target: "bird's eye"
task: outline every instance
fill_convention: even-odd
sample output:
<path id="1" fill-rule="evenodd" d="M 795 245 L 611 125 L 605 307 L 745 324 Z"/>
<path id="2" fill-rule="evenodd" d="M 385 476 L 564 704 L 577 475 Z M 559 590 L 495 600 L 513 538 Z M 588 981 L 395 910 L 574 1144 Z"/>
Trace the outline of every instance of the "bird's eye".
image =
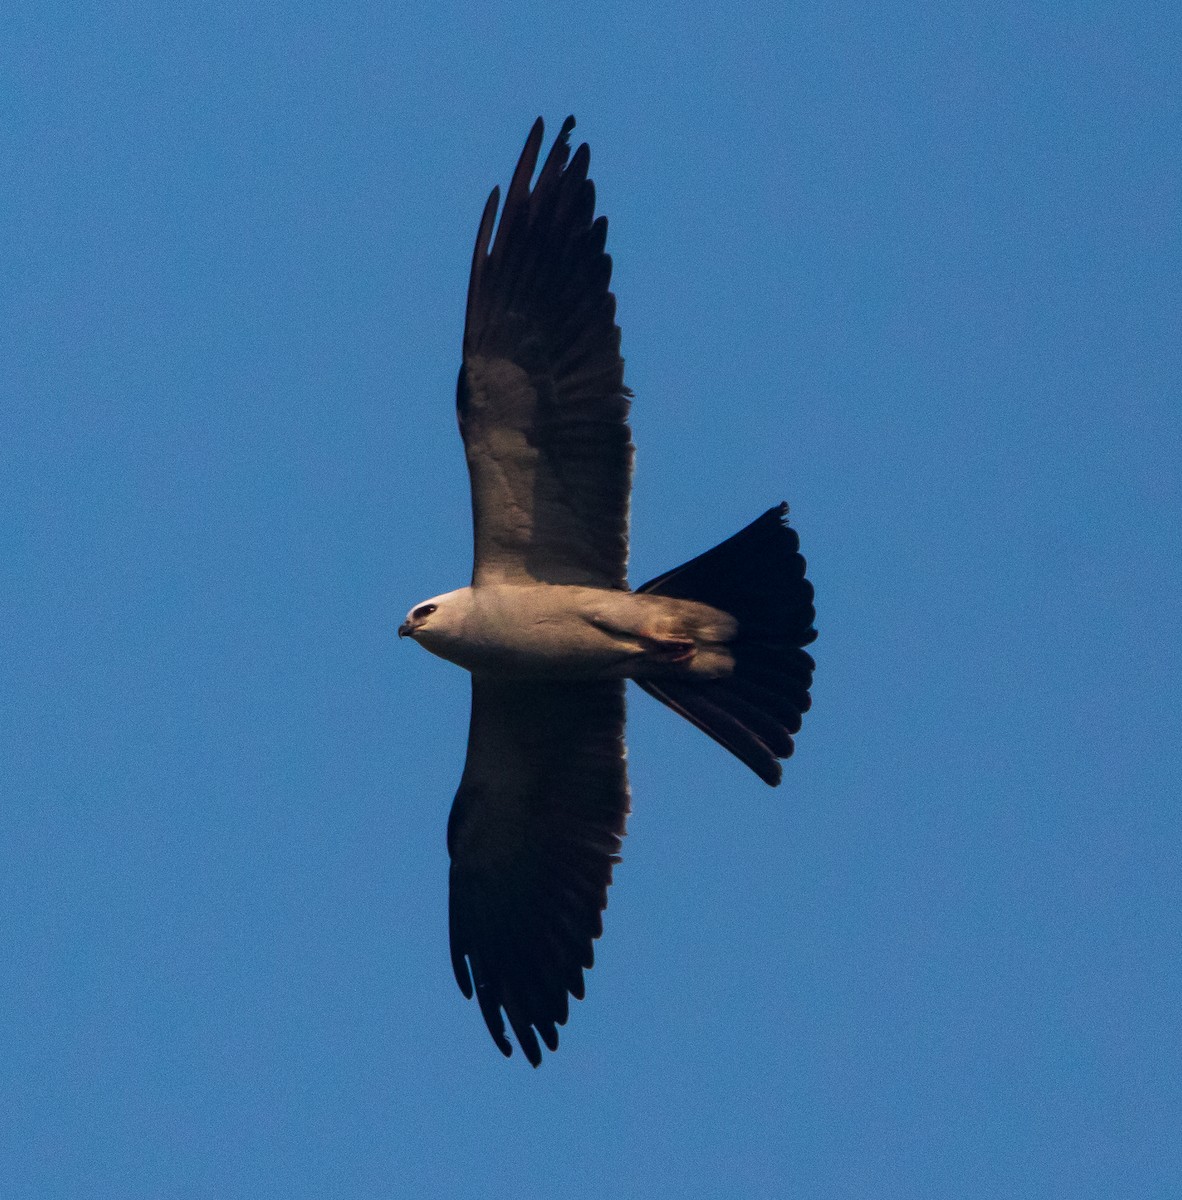
<path id="1" fill-rule="evenodd" d="M 412 614 L 412 617 L 417 620 L 424 619 L 436 611 L 437 606 L 434 604 L 425 604 L 416 608 Z"/>

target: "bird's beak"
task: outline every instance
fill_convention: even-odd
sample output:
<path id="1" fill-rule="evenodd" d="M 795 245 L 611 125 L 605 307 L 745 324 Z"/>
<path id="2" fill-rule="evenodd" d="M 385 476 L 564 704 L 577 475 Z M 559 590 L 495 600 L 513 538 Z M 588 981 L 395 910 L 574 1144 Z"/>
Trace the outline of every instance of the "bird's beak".
<path id="1" fill-rule="evenodd" d="M 400 639 L 404 637 L 411 636 L 413 635 L 413 628 L 408 621 L 400 625 L 397 632 Z"/>

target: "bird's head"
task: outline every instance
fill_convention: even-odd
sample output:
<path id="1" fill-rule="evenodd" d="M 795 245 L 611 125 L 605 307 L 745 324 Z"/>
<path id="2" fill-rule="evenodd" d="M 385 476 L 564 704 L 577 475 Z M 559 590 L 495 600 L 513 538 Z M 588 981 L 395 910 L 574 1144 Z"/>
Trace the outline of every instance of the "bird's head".
<path id="1" fill-rule="evenodd" d="M 397 631 L 399 638 L 408 637 L 415 638 L 422 629 L 427 626 L 433 616 L 438 610 L 439 600 L 430 600 L 421 603 L 412 608 Z"/>
<path id="2" fill-rule="evenodd" d="M 458 592 L 447 593 L 419 603 L 412 608 L 397 631 L 400 638 L 409 637 L 435 653 L 440 653 L 440 645 L 458 633 L 463 617 L 462 597 L 467 588 Z"/>

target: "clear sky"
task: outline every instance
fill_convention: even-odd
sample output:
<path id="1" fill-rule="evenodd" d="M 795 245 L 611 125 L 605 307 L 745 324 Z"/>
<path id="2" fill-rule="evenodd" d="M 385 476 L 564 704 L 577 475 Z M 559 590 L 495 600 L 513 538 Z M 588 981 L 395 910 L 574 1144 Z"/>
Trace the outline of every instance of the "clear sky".
<path id="1" fill-rule="evenodd" d="M 776 4 L 170 4 L 16 3 L 0 19 L 0 1190 L 3 1200 L 452 1197 L 1133 1198 L 1176 1196 L 1182 1173 L 1181 813 L 1182 335 L 1182 16 L 1176 3 Z M 486 192 L 507 179 L 534 117 L 576 113 L 609 227 L 638 451 L 631 574 L 639 582 L 710 546 L 786 497 L 818 591 L 815 703 L 778 791 L 639 691 L 629 695 L 633 816 L 587 995 L 540 1070 L 500 1057 L 447 963 L 445 827 L 465 750 L 468 679 L 394 634 L 411 603 L 468 581 L 470 500 L 452 404 L 470 252 Z"/>

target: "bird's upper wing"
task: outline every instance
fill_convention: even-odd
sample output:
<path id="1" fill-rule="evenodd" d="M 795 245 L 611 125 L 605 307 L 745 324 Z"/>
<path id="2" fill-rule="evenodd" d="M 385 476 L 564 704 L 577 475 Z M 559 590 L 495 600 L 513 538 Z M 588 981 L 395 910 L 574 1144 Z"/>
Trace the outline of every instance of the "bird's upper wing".
<path id="1" fill-rule="evenodd" d="M 488 1029 L 505 1056 L 511 1053 L 501 1009 L 531 1064 L 541 1060 L 538 1036 L 553 1051 L 568 1014 L 568 995 L 583 998 L 583 971 L 593 965 L 592 941 L 602 933 L 602 914 L 624 831 L 629 798 L 624 751 L 624 682 L 615 680 L 585 682 L 490 679 L 474 676 L 467 761 L 449 821 L 451 958 L 458 984 L 469 999 L 475 990 Z"/>
<path id="2" fill-rule="evenodd" d="M 567 163 L 573 118 L 567 118 L 531 190 L 530 184 L 544 135 L 541 118 L 534 124 L 509 187 L 494 241 L 492 236 L 500 190 L 493 189 L 481 220 L 472 265 L 456 405 L 471 478 L 475 544 L 473 583 L 536 582 L 622 588 L 626 586 L 629 496 L 633 453 L 614 296 L 610 291 L 611 259 L 604 253 L 607 217 L 594 218 L 594 186 L 587 177 L 589 150 L 584 143 Z"/>

